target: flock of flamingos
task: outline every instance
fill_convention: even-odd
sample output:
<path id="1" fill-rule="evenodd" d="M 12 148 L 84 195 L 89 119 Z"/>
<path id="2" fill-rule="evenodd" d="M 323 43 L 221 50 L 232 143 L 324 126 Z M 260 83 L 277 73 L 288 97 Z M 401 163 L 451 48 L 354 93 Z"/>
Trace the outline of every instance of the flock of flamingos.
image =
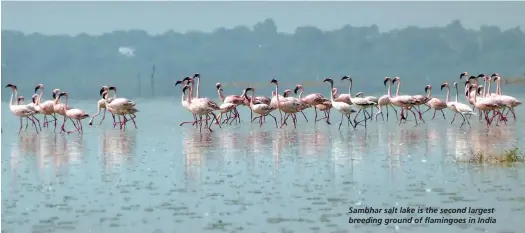
<path id="1" fill-rule="evenodd" d="M 447 80 L 441 86 L 441 90 L 446 87 L 447 93 L 445 101 L 432 96 L 432 86 L 428 84 L 425 88 L 426 95 L 399 95 L 401 79 L 386 77 L 383 84 L 387 87 L 387 94 L 378 98 L 373 96 L 364 96 L 362 92 L 352 95 L 352 78 L 348 76 L 341 77 L 342 82 L 347 80 L 349 84 L 349 93 L 337 95 L 338 89 L 333 87 L 335 81 L 329 77 L 322 81 L 330 84 L 330 100 L 318 93 L 309 94 L 303 97 L 304 89 L 302 85 L 296 85 L 294 92 L 299 98 L 290 96 L 291 90 L 287 89 L 280 96 L 278 80 L 273 79 L 269 82 L 276 86 L 271 98 L 263 96 L 255 96 L 255 88 L 251 87 L 244 89 L 241 95 L 224 96 L 221 83 L 217 83 L 216 87 L 222 104 L 218 104 L 209 98 L 200 97 L 200 75 L 196 74 L 176 82 L 174 86 L 183 85 L 181 101 L 183 107 L 193 114 L 193 121 L 181 122 L 180 126 L 190 123 L 202 130 L 203 126 L 210 131 L 213 124 L 222 125 L 227 123 L 240 122 L 240 116 L 237 107 L 241 105 L 249 107 L 251 114 L 251 122 L 258 120 L 261 128 L 267 116 L 273 118 L 277 127 L 279 127 L 276 116 L 272 115 L 273 110 L 278 110 L 280 117 L 280 128 L 287 124 L 287 120 L 291 117 L 295 128 L 297 121 L 297 113 L 301 113 L 307 122 L 308 120 L 303 111 L 308 108 L 313 108 L 315 112 L 315 122 L 323 120 L 330 124 L 330 112 L 332 107 L 341 113 L 340 129 L 346 116 L 348 125 L 355 129 L 361 123 L 367 128 L 367 121 L 373 119 L 373 109 L 376 108 L 375 121 L 380 114 L 384 121 L 383 108 L 385 106 L 388 120 L 389 114 L 389 107 L 393 109 L 400 124 L 406 121 L 411 111 L 417 126 L 419 120 L 424 122 L 423 113 L 434 109 L 433 120 L 439 110 L 445 120 L 444 108 L 454 111 L 453 123 L 458 113 L 462 118 L 461 128 L 465 123 L 470 126 L 470 119 L 472 115 L 479 115 L 479 120 L 486 122 L 487 128 L 496 120 L 496 126 L 501 121 L 506 124 L 508 114 L 512 113 L 514 120 L 516 120 L 514 109 L 522 103 L 514 97 L 502 94 L 501 87 L 501 77 L 496 73 L 489 76 L 482 74 L 475 76 L 469 76 L 467 72 L 462 72 L 459 78 L 465 80 L 463 95 L 471 106 L 459 101 L 458 83 L 454 81 L 455 95 L 455 101 L 450 100 L 450 85 Z M 53 122 L 56 130 L 57 121 L 56 114 L 63 116 L 61 132 L 72 132 L 65 129 L 66 122 L 69 118 L 79 133 L 83 132 L 81 120 L 89 118 L 89 114 L 82 110 L 68 105 L 68 94 L 57 89 L 52 92 L 53 100 L 43 101 L 44 85 L 40 84 L 36 87 L 31 103 L 23 104 L 24 96 L 18 96 L 17 86 L 9 83 L 5 88 L 12 88 L 12 93 L 10 103 L 10 111 L 20 118 L 20 132 L 23 127 L 22 119 L 26 118 L 26 131 L 30 120 L 33 124 L 37 133 L 41 123 L 35 115 L 40 114 L 44 115 L 44 127 L 48 126 L 49 122 Z M 100 91 L 101 98 L 98 102 L 98 112 L 91 117 L 89 124 L 104 110 L 101 122 L 105 119 L 106 110 L 112 114 L 114 128 L 118 122 L 121 129 L 125 129 L 126 122 L 131 120 L 136 127 L 135 118 L 138 111 L 134 102 L 128 99 L 116 97 L 116 86 L 103 86 Z M 391 94 L 391 88 L 397 81 L 397 88 L 395 96 Z M 491 82 L 496 82 L 496 93 L 491 93 Z M 318 110 L 324 113 L 324 117 L 318 117 Z M 66 96 L 64 103 L 59 102 L 62 96 Z M 421 105 L 428 107 L 425 111 L 420 110 Z M 484 81 L 484 86 L 479 84 L 480 77 Z M 113 91 L 113 97 L 109 97 L 109 91 Z M 398 117 L 396 107 L 401 109 Z M 53 120 L 46 120 L 49 115 Z M 120 119 L 117 123 L 115 115 Z M 253 118 L 253 113 L 259 115 Z M 355 115 L 351 120 L 351 114 Z M 215 112 L 219 113 L 218 118 Z M 362 117 L 358 119 L 360 113 Z M 41 90 L 40 94 L 36 93 Z M 474 109 L 478 110 L 477 114 Z"/>

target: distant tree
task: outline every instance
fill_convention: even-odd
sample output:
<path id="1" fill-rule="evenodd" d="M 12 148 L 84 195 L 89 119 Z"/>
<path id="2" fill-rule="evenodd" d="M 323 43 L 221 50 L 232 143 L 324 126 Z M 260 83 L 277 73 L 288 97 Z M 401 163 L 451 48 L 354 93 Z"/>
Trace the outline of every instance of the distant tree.
<path id="1" fill-rule="evenodd" d="M 298 27 L 294 33 L 278 33 L 276 23 L 271 19 L 266 19 L 250 28 L 245 26 L 230 28 L 218 28 L 211 33 L 192 31 L 184 34 L 172 31 L 157 35 L 150 35 L 142 30 L 119 30 L 95 36 L 84 34 L 73 36 L 58 35 L 26 34 L 10 30 L 2 30 L 2 84 L 9 82 L 17 83 L 22 93 L 29 93 L 39 83 L 45 84 L 48 99 L 53 88 L 68 90 L 75 99 L 96 99 L 101 85 L 118 85 L 120 94 L 130 98 L 151 96 L 149 77 L 155 64 L 154 90 L 156 96 L 179 96 L 179 89 L 172 86 L 174 81 L 198 72 L 202 75 L 201 91 L 215 97 L 215 83 L 221 81 L 228 93 L 240 93 L 241 87 L 235 87 L 232 83 L 264 83 L 263 87 L 269 96 L 270 87 L 269 80 L 274 77 L 282 81 L 283 88 L 291 88 L 298 83 L 320 79 L 328 76 L 336 78 L 346 74 L 354 77 L 356 90 L 372 94 L 385 91 L 380 82 L 386 76 L 401 76 L 403 81 L 403 92 L 421 92 L 427 83 L 437 86 L 446 79 L 450 80 L 457 79 L 459 73 L 465 71 L 475 74 L 497 72 L 504 76 L 520 76 L 525 69 L 525 35 L 520 28 L 504 30 L 494 26 L 483 26 L 478 30 L 465 29 L 457 19 L 445 26 L 427 28 L 409 27 L 381 33 L 378 26 L 358 27 L 348 25 L 336 30 L 324 31 L 312 26 Z M 313 86 L 308 91 L 326 91 L 326 86 Z M 2 97 L 4 101 L 9 98 L 10 92 L 5 90 Z M 339 87 L 347 87 L 339 83 Z"/>

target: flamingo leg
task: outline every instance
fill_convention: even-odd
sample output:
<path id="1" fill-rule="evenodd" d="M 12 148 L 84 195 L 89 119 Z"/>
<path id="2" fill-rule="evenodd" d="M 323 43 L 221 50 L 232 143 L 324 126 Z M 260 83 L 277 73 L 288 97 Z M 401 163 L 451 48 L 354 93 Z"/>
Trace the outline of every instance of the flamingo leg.
<path id="1" fill-rule="evenodd" d="M 297 118 L 295 113 L 291 115 L 293 116 L 292 117 L 294 125 L 294 129 L 296 129 Z M 304 114 L 301 110 L 301 113 L 303 113 L 303 116 Z M 306 120 L 306 115 L 305 118 Z"/>
<path id="2" fill-rule="evenodd" d="M 360 108 L 353 120 L 355 125 L 359 124 L 358 123 L 357 120 L 356 120 L 359 115 L 359 113 L 363 110 L 361 109 Z"/>
<path id="3" fill-rule="evenodd" d="M 25 130 L 26 132 L 29 124 L 29 117 L 26 117 L 26 123 Z"/>
<path id="4" fill-rule="evenodd" d="M 107 109 L 105 107 L 104 110 L 102 118 L 99 124 L 99 125 L 102 124 L 102 123 L 105 118 L 106 113 Z"/>
<path id="5" fill-rule="evenodd" d="M 307 123 L 308 121 L 308 120 L 304 112 L 302 110 L 300 111 L 304 117 Z"/>
<path id="6" fill-rule="evenodd" d="M 435 120 L 434 119 L 436 115 L 437 110 L 434 110 L 433 117 L 432 116 L 431 120 Z"/>
<path id="7" fill-rule="evenodd" d="M 445 120 L 446 120 L 445 114 L 444 114 L 443 110 L 440 110 Z"/>
<path id="8" fill-rule="evenodd" d="M 338 130 L 339 128 L 339 131 L 343 122 L 344 116 L 344 115 L 345 114 L 341 113 L 341 120 L 339 126 Z"/>
<path id="9" fill-rule="evenodd" d="M 23 126 L 23 121 L 21 116 L 20 119 L 20 124 L 19 135 L 21 133 Z"/>
<path id="10" fill-rule="evenodd" d="M 317 122 L 318 114 L 316 106 L 313 106 L 315 114 L 314 122 L 316 123 Z"/>
<path id="11" fill-rule="evenodd" d="M 408 109 L 413 113 L 415 120 L 416 127 L 418 125 L 417 118 L 416 114 L 415 113 L 412 109 Z"/>
<path id="12" fill-rule="evenodd" d="M 137 129 L 136 123 L 134 119 L 135 117 L 136 119 L 136 115 L 134 114 L 130 114 L 130 119 L 131 119 L 133 123 L 135 128 Z"/>
<path id="13" fill-rule="evenodd" d="M 454 121 L 457 114 L 457 113 L 456 111 L 451 122 L 452 125 Z"/>
<path id="14" fill-rule="evenodd" d="M 378 105 L 378 111 L 375 115 L 375 119 L 377 122 L 377 118 L 380 113 L 384 122 L 384 117 L 382 111 L 382 106 L 380 105 Z M 387 110 L 388 112 L 388 107 Z M 388 115 L 387 118 L 388 120 Z"/>

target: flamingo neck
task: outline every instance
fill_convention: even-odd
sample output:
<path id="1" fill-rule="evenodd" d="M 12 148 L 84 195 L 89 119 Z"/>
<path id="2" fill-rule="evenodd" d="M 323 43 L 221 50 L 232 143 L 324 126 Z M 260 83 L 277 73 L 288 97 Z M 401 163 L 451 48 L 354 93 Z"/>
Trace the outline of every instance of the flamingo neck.
<path id="1" fill-rule="evenodd" d="M 391 97 L 391 91 L 392 81 L 389 81 L 389 83 L 387 93 L 388 97 Z"/>
<path id="2" fill-rule="evenodd" d="M 333 89 L 334 91 L 333 86 L 333 82 L 331 82 L 330 92 L 331 90 L 332 94 L 330 96 L 331 98 L 331 102 L 334 102 L 334 97 L 337 92 L 337 91 L 336 89 L 334 93 Z"/>
<path id="3" fill-rule="evenodd" d="M 398 82 L 396 93 L 396 97 L 399 96 L 399 93 L 401 81 L 399 79 Z"/>
<path id="4" fill-rule="evenodd" d="M 39 97 L 37 99 L 37 104 L 38 106 L 41 102 L 42 104 L 42 97 L 44 92 L 44 88 L 41 88 L 41 91 Z"/>
<path id="5" fill-rule="evenodd" d="M 279 94 L 278 89 L 278 83 L 275 83 L 276 87 L 276 92 L 275 90 L 277 102 L 277 106 L 280 110 L 280 103 L 279 96 L 278 92 Z"/>
<path id="6" fill-rule="evenodd" d="M 299 99 L 301 99 L 304 91 L 302 88 L 301 91 L 299 94 Z"/>
<path id="7" fill-rule="evenodd" d="M 488 86 L 487 90 L 488 89 L 486 96 L 485 94 L 485 97 L 490 97 L 491 91 L 491 82 L 489 79 Z"/>
<path id="8" fill-rule="evenodd" d="M 497 93 L 498 95 L 502 95 L 501 84 L 501 78 L 498 77 L 497 84 Z"/>
<path id="9" fill-rule="evenodd" d="M 200 94 L 199 96 L 200 88 L 200 77 L 197 77 L 197 87 L 196 94 L 196 98 L 199 98 Z"/>
<path id="10" fill-rule="evenodd" d="M 181 103 L 184 102 L 185 96 L 185 91 L 183 91 L 182 94 L 181 99 Z"/>
<path id="11" fill-rule="evenodd" d="M 432 89 L 430 87 L 428 90 L 428 93 L 427 97 L 430 98 L 431 98 Z"/>
<path id="12" fill-rule="evenodd" d="M 450 99 L 450 89 L 448 85 L 447 86 L 446 103 L 447 102 L 448 103 Z"/>
<path id="13" fill-rule="evenodd" d="M 454 85 L 456 91 L 455 100 L 456 104 L 458 101 L 458 90 L 457 85 Z"/>
<path id="14" fill-rule="evenodd" d="M 487 92 L 487 81 L 485 78 L 484 83 L 484 84 L 482 96 L 485 96 Z"/>
<path id="15" fill-rule="evenodd" d="M 65 96 L 66 98 L 64 105 L 64 111 L 67 111 L 68 100 L 68 96 L 67 95 Z"/>
<path id="16" fill-rule="evenodd" d="M 352 96 L 351 91 L 353 83 L 351 79 L 350 81 L 349 88 L 349 93 L 350 99 Z"/>
<path id="17" fill-rule="evenodd" d="M 193 86 L 194 85 L 190 86 L 190 90 L 188 95 L 187 98 L 188 103 L 191 103 L 191 101 L 193 98 Z"/>
<path id="18" fill-rule="evenodd" d="M 221 100 L 224 102 L 225 98 L 223 94 L 221 89 L 219 87 L 218 92 L 218 94 Z"/>
<path id="19" fill-rule="evenodd" d="M 54 103 L 55 105 L 58 104 L 60 96 L 56 94 L 55 95 Z"/>
<path id="20" fill-rule="evenodd" d="M 251 99 L 250 102 L 250 107 L 252 108 L 254 104 L 253 104 L 255 100 L 254 88 L 253 90 L 252 88 L 252 95 L 250 99 Z"/>
<path id="21" fill-rule="evenodd" d="M 13 106 L 14 105 L 13 100 L 14 102 L 14 97 L 18 95 L 16 94 L 15 93 L 15 89 L 12 89 L 12 93 L 10 101 L 10 106 Z M 17 103 L 18 105 L 18 102 Z"/>

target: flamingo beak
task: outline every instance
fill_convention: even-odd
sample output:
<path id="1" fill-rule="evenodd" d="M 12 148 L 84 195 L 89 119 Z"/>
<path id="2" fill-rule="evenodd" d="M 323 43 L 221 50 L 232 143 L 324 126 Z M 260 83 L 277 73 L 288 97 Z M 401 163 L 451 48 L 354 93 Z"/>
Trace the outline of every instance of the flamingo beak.
<path id="1" fill-rule="evenodd" d="M 425 92 L 428 92 L 428 86 L 425 87 Z"/>
<path id="2" fill-rule="evenodd" d="M 174 86 L 176 86 L 184 82 L 181 80 L 177 80 L 179 81 L 175 82 Z"/>
<path id="3" fill-rule="evenodd" d="M 322 81 L 324 82 L 328 82 L 333 83 L 333 80 L 329 78 L 327 78 Z"/>
<path id="4" fill-rule="evenodd" d="M 397 80 L 397 78 L 395 79 L 393 79 L 392 84 L 395 84 Z"/>
<path id="5" fill-rule="evenodd" d="M 294 92 L 296 95 L 299 88 L 297 85 L 295 89 L 294 88 Z"/>
<path id="6" fill-rule="evenodd" d="M 36 94 L 37 91 L 40 87 L 40 85 L 39 85 L 35 87 L 34 91 Z"/>
<path id="7" fill-rule="evenodd" d="M 447 85 L 443 84 L 441 86 L 441 90 Z"/>
<path id="8" fill-rule="evenodd" d="M 99 92 L 100 94 L 101 97 L 104 91 L 104 87 L 102 88 L 101 88 Z"/>
<path id="9" fill-rule="evenodd" d="M 385 88 L 388 81 L 388 79 L 386 79 L 385 78 L 384 83 Z"/>
<path id="10" fill-rule="evenodd" d="M 273 79 L 272 78 L 271 83 L 277 83 L 277 80 Z"/>
<path id="11" fill-rule="evenodd" d="M 182 90 L 184 94 L 186 91 L 189 87 L 190 86 L 185 85 L 183 89 Z"/>

